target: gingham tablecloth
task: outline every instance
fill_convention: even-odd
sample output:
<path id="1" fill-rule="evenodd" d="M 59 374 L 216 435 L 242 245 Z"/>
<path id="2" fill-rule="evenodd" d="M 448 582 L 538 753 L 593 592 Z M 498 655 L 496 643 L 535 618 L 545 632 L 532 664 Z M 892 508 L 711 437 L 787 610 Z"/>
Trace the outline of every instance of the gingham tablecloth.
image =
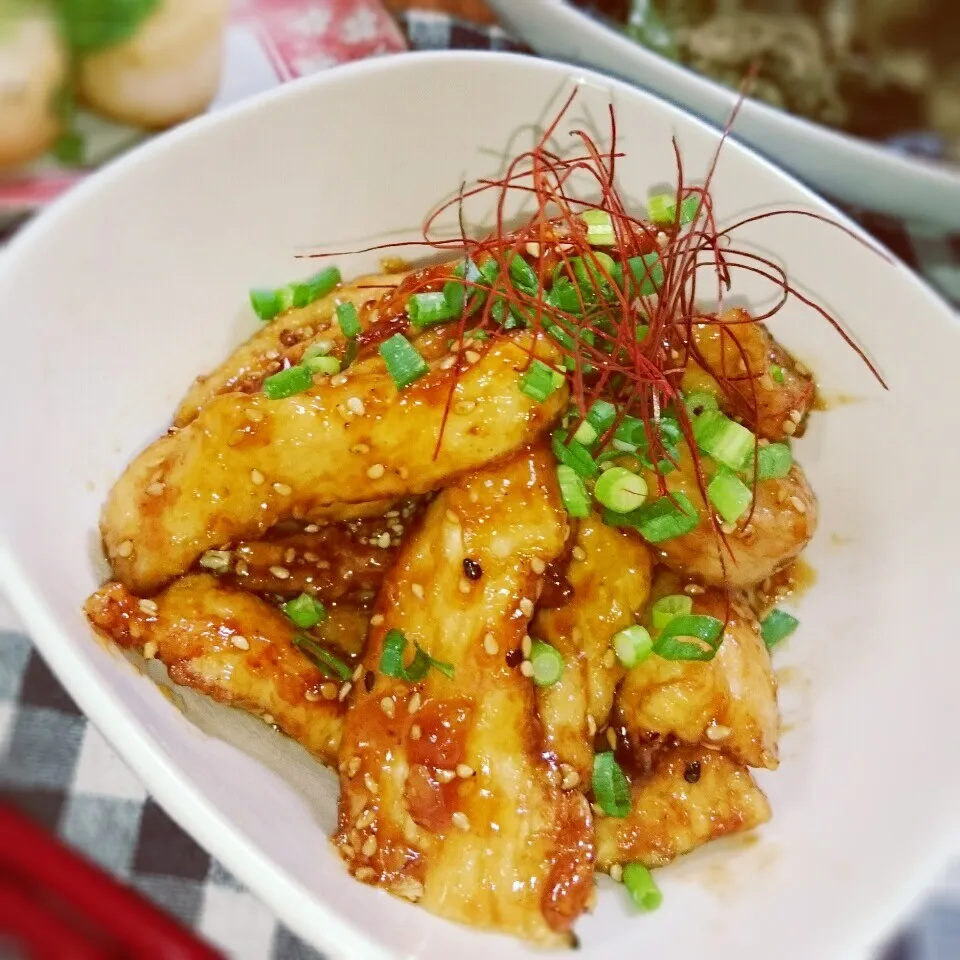
<path id="1" fill-rule="evenodd" d="M 11 613 L 0 603 L 0 798 L 13 803 L 69 844 L 173 914 L 236 960 L 303 960 L 320 956 L 278 923 L 272 913 L 167 817 L 96 729 L 89 725 L 18 627 Z M 960 956 L 960 868 L 935 887 L 916 922 L 882 952 L 882 960 L 958 960 Z M 872 233 L 941 289 L 944 294 L 960 305 L 960 235 L 949 238 L 923 228 L 851 211 Z M 414 49 L 461 48 L 520 49 L 497 28 L 483 29 L 435 14 L 412 12 L 403 21 Z"/>

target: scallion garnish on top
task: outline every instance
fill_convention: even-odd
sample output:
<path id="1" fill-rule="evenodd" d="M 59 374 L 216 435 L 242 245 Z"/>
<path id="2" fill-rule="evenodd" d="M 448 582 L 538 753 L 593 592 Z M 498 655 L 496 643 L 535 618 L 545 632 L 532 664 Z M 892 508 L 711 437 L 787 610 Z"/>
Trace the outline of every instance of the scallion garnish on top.
<path id="1" fill-rule="evenodd" d="M 685 495 L 678 491 L 645 504 L 638 509 L 626 514 L 620 514 L 610 510 L 604 510 L 603 521 L 611 526 L 627 526 L 635 528 L 649 543 L 660 543 L 691 532 L 699 523 L 699 516 L 695 507 Z"/>
<path id="2" fill-rule="evenodd" d="M 636 907 L 643 911 L 651 911 L 656 909 L 661 905 L 663 897 L 649 869 L 640 862 L 632 862 L 623 867 L 622 881 Z"/>
<path id="3" fill-rule="evenodd" d="M 306 280 L 293 282 L 283 287 L 274 289 L 258 288 L 250 291 L 250 302 L 260 320 L 268 321 L 294 307 L 305 307 L 331 292 L 342 281 L 339 269 L 335 267 L 327 267 Z"/>
<path id="4" fill-rule="evenodd" d="M 694 419 L 693 424 L 694 437 L 700 449 L 719 463 L 723 464 L 733 470 L 741 469 L 753 453 L 756 446 L 756 439 L 753 433 L 744 426 L 729 418 L 718 410 L 706 410 Z"/>
<path id="5" fill-rule="evenodd" d="M 396 333 L 379 346 L 379 352 L 383 358 L 388 371 L 398 389 L 403 389 L 424 375 L 429 371 L 428 364 L 411 343 L 402 334 Z"/>
<path id="6" fill-rule="evenodd" d="M 557 465 L 557 478 L 563 504 L 569 515 L 573 517 L 582 518 L 588 516 L 591 510 L 590 498 L 585 483 L 572 467 L 562 463 Z"/>
<path id="7" fill-rule="evenodd" d="M 309 629 L 317 625 L 327 618 L 327 614 L 325 606 L 308 593 L 301 593 L 298 597 L 283 604 L 284 613 L 294 624 L 302 629 Z"/>
<path id="8" fill-rule="evenodd" d="M 318 644 L 311 638 L 305 635 L 298 635 L 293 638 L 292 642 L 312 659 L 320 669 L 330 676 L 335 676 L 345 681 L 350 679 L 353 672 L 350 666 L 338 657 Z"/>
<path id="9" fill-rule="evenodd" d="M 408 638 L 399 630 L 391 629 L 385 636 L 379 667 L 379 673 L 412 683 L 420 682 L 432 667 L 451 679 L 454 675 L 454 667 L 450 664 L 438 661 L 431 657 L 416 644 L 414 657 L 410 664 L 405 667 L 403 662 Z"/>
<path id="10" fill-rule="evenodd" d="M 532 679 L 537 686 L 543 687 L 552 686 L 560 680 L 564 669 L 564 658 L 555 647 L 538 640 L 533 642 L 530 655 L 530 660 L 533 670 Z"/>
<path id="11" fill-rule="evenodd" d="M 656 637 L 653 643 L 653 651 L 662 658 L 670 660 L 685 660 L 708 661 L 713 659 L 722 641 L 724 622 L 712 616 L 689 614 L 683 614 L 672 618 Z"/>
<path id="12" fill-rule="evenodd" d="M 294 366 L 267 377 L 263 380 L 263 393 L 271 400 L 283 399 L 303 392 L 309 389 L 313 383 L 313 373 L 309 368 L 302 366 Z"/>
<path id="13" fill-rule="evenodd" d="M 538 359 L 534 359 L 521 377 L 520 388 L 523 393 L 535 400 L 542 403 L 564 384 L 564 376 Z"/>
<path id="14" fill-rule="evenodd" d="M 356 337 L 360 333 L 361 329 L 357 308 L 352 302 L 344 302 L 336 304 L 336 314 L 340 328 L 344 336 L 351 339 Z"/>
<path id="15" fill-rule="evenodd" d="M 799 621 L 789 613 L 778 608 L 773 608 L 761 622 L 761 636 L 767 648 L 771 649 L 794 632 L 799 625 Z"/>
<path id="16" fill-rule="evenodd" d="M 592 787 L 597 804 L 608 816 L 622 818 L 629 814 L 631 807 L 630 784 L 617 761 L 612 751 L 595 754 L 592 781 Z"/>

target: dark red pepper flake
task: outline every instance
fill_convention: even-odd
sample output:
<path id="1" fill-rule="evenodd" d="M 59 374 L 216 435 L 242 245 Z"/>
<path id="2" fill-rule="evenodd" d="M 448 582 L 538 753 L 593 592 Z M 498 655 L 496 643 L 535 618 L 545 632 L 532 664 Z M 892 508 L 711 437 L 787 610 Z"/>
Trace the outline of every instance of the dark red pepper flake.
<path id="1" fill-rule="evenodd" d="M 481 579 L 483 572 L 480 563 L 470 558 L 463 559 L 463 568 L 464 574 L 469 580 L 476 581 Z"/>

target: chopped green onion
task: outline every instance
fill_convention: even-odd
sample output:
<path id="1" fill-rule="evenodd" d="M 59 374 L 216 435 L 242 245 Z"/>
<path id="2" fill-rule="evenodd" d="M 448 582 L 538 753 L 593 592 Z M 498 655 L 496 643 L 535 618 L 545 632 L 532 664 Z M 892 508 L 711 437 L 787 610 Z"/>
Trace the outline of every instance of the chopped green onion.
<path id="1" fill-rule="evenodd" d="M 722 641 L 724 622 L 711 616 L 688 614 L 682 614 L 671 619 L 654 640 L 654 652 L 664 659 L 690 661 L 709 661 L 713 659 Z"/>
<path id="2" fill-rule="evenodd" d="M 616 419 L 617 412 L 614 404 L 598 398 L 593 404 L 587 413 L 586 419 L 596 430 L 600 434 L 604 433 L 612 426 Z"/>
<path id="3" fill-rule="evenodd" d="M 637 323 L 635 329 L 635 337 L 637 342 L 643 342 L 649 334 L 650 329 L 649 324 L 643 323 Z"/>
<path id="4" fill-rule="evenodd" d="M 337 358 L 329 356 L 313 356 L 305 358 L 302 362 L 302 365 L 314 374 L 318 374 L 324 376 L 332 376 L 340 372 L 340 362 Z"/>
<path id="5" fill-rule="evenodd" d="M 721 467 L 717 471 L 707 487 L 708 498 L 723 519 L 725 523 L 730 524 L 736 523 L 748 509 L 752 500 L 752 492 L 736 474 L 728 469 Z"/>
<path id="6" fill-rule="evenodd" d="M 251 305 L 259 318 L 265 322 L 273 319 L 293 304 L 286 301 L 281 290 L 258 288 L 250 290 L 249 295 Z"/>
<path id="7" fill-rule="evenodd" d="M 664 193 L 652 195 L 649 199 L 647 206 L 649 218 L 655 223 L 662 224 L 669 224 L 674 222 L 676 214 L 676 204 L 675 197 L 669 194 Z"/>
<path id="8" fill-rule="evenodd" d="M 613 246 L 617 243 L 611 215 L 608 211 L 596 209 L 586 211 L 580 216 L 587 227 L 587 239 L 590 244 L 596 246 Z"/>
<path id="9" fill-rule="evenodd" d="M 654 603 L 651 612 L 651 621 L 654 629 L 661 630 L 669 624 L 671 620 L 678 616 L 690 614 L 693 608 L 693 601 L 690 596 L 683 594 L 675 594 L 662 597 Z"/>
<path id="10" fill-rule="evenodd" d="M 695 221 L 699 213 L 701 205 L 701 198 L 697 195 L 691 195 L 686 197 L 681 201 L 680 216 L 680 224 L 686 225 Z"/>
<path id="11" fill-rule="evenodd" d="M 757 457 L 756 470 L 758 482 L 773 479 L 781 479 L 788 475 L 793 465 L 793 459 L 790 447 L 784 443 L 772 443 L 757 448 Z M 753 464 L 751 460 L 743 470 L 747 475 L 752 477 L 753 471 Z"/>
<path id="12" fill-rule="evenodd" d="M 589 446 L 596 442 L 599 435 L 594 426 L 587 420 L 583 420 L 579 425 L 573 436 L 576 441 L 586 446 Z"/>
<path id="13" fill-rule="evenodd" d="M 718 462 L 735 470 L 741 469 L 753 452 L 756 445 L 756 439 L 753 433 L 745 427 L 729 418 L 717 410 L 709 410 L 697 417 L 693 424 L 694 437 L 700 449 Z"/>
<path id="14" fill-rule="evenodd" d="M 341 273 L 337 267 L 327 267 L 305 281 L 300 281 L 289 284 L 292 295 L 293 307 L 305 307 L 331 292 L 341 281 Z"/>
<path id="15" fill-rule="evenodd" d="M 542 403 L 562 385 L 564 381 L 563 376 L 538 359 L 534 359 L 528 369 L 522 376 L 520 382 L 520 388 L 523 393 L 535 400 Z"/>
<path id="16" fill-rule="evenodd" d="M 397 629 L 390 629 L 384 639 L 384 645 L 379 666 L 380 673 L 412 683 L 418 682 L 424 678 L 431 667 L 444 674 L 450 680 L 454 675 L 454 666 L 438 661 L 428 655 L 419 645 L 415 644 L 415 657 L 406 668 L 402 662 L 407 642 L 405 635 Z"/>
<path id="17" fill-rule="evenodd" d="M 695 392 L 688 395 L 684 398 L 684 403 L 688 413 L 691 418 L 695 418 L 708 411 L 714 411 L 719 409 L 717 398 L 713 394 L 706 392 Z"/>
<path id="18" fill-rule="evenodd" d="M 799 625 L 799 621 L 787 612 L 774 607 L 761 622 L 761 636 L 768 650 L 772 650 L 774 646 L 791 635 Z"/>
<path id="19" fill-rule="evenodd" d="M 614 466 L 602 473 L 596 482 L 594 492 L 596 499 L 604 506 L 617 513 L 628 513 L 642 506 L 648 491 L 647 485 L 642 477 L 623 467 Z"/>
<path id="20" fill-rule="evenodd" d="M 471 295 L 468 301 L 467 315 L 471 314 L 482 304 L 487 294 L 476 289 L 475 285 L 480 284 L 485 278 L 483 274 L 472 260 L 468 258 L 457 264 L 453 271 L 453 276 L 458 279 L 448 281 L 444 286 L 443 293 L 450 309 L 456 317 L 463 313 L 464 304 L 468 290 Z"/>
<path id="21" fill-rule="evenodd" d="M 694 506 L 683 493 L 676 492 L 672 494 L 661 497 L 627 514 L 619 514 L 610 510 L 604 510 L 603 519 L 606 524 L 612 526 L 627 526 L 635 528 L 649 543 L 660 543 L 683 535 L 695 529 L 699 522 L 699 516 Z"/>
<path id="22" fill-rule="evenodd" d="M 551 686 L 558 682 L 564 670 L 564 658 L 553 646 L 538 640 L 533 642 L 530 657 L 530 661 L 533 668 L 532 678 L 535 684 L 540 687 L 546 687 Z"/>
<path id="23" fill-rule="evenodd" d="M 777 383 L 782 385 L 785 381 L 785 377 L 783 368 L 777 365 L 771 365 L 769 368 L 769 372 L 772 379 Z"/>
<path id="24" fill-rule="evenodd" d="M 446 322 L 456 318 L 460 311 L 449 302 L 443 291 L 413 294 L 407 301 L 407 311 L 410 321 L 415 328 L 420 328 L 434 324 Z"/>
<path id="25" fill-rule="evenodd" d="M 538 290 L 540 285 L 538 275 L 522 256 L 515 253 L 511 258 L 508 267 L 508 272 L 518 288 L 522 291 L 532 295 Z"/>
<path id="26" fill-rule="evenodd" d="M 574 257 L 557 265 L 554 274 L 554 291 L 560 281 L 572 277 L 579 288 L 584 304 L 589 305 L 597 301 L 598 296 L 609 299 L 614 295 L 609 280 L 616 280 L 619 267 L 609 255 L 600 251 L 592 251 L 589 257 Z"/>
<path id="27" fill-rule="evenodd" d="M 557 464 L 557 477 L 563 504 L 569 515 L 575 517 L 587 517 L 590 513 L 590 502 L 588 493 L 584 482 L 571 467 L 564 464 Z"/>
<path id="28" fill-rule="evenodd" d="M 568 277 L 562 276 L 555 280 L 548 296 L 548 303 L 565 313 L 573 315 L 580 315 L 587 304 L 587 299 L 576 285 Z"/>
<path id="29" fill-rule="evenodd" d="M 307 593 L 302 593 L 297 598 L 284 604 L 283 609 L 288 618 L 298 627 L 302 629 L 310 629 L 326 619 L 327 613 L 323 604 Z"/>
<path id="30" fill-rule="evenodd" d="M 347 302 L 336 304 L 336 313 L 340 328 L 344 336 L 351 339 L 356 337 L 361 331 L 357 308 L 353 303 Z"/>
<path id="31" fill-rule="evenodd" d="M 615 654 L 622 665 L 630 670 L 645 660 L 653 650 L 653 643 L 650 634 L 643 626 L 635 624 L 617 632 L 613 637 L 612 644 Z"/>
<path id="32" fill-rule="evenodd" d="M 571 467 L 578 476 L 585 479 L 595 477 L 599 472 L 599 468 L 590 453 L 584 446 L 574 439 L 568 439 L 568 435 L 565 431 L 557 430 L 552 434 L 552 449 L 556 458 L 560 463 Z"/>
<path id="33" fill-rule="evenodd" d="M 652 252 L 627 259 L 626 264 L 633 281 L 639 284 L 639 295 L 644 296 L 650 296 L 658 292 L 662 287 L 665 281 L 664 267 L 658 252 Z M 631 282 L 628 292 L 632 295 L 633 291 Z"/>
<path id="34" fill-rule="evenodd" d="M 379 352 L 383 358 L 388 371 L 398 390 L 402 390 L 427 373 L 429 368 L 426 362 L 409 341 L 402 334 L 396 333 L 379 346 Z"/>
<path id="35" fill-rule="evenodd" d="M 347 340 L 346 347 L 344 351 L 341 363 L 341 368 L 346 369 L 356 360 L 359 353 L 359 345 L 357 339 Z"/>
<path id="36" fill-rule="evenodd" d="M 307 347 L 303 355 L 303 360 L 311 359 L 316 357 L 329 355 L 333 349 L 334 345 L 332 341 L 326 340 L 322 340 L 314 343 Z"/>
<path id="37" fill-rule="evenodd" d="M 607 816 L 622 818 L 629 814 L 631 807 L 630 784 L 611 751 L 595 754 L 592 781 L 592 789 L 597 803 Z"/>
<path id="38" fill-rule="evenodd" d="M 656 909 L 661 905 L 663 897 L 649 869 L 640 862 L 631 862 L 623 867 L 622 881 L 636 907 L 643 911 L 651 911 Z"/>
<path id="39" fill-rule="evenodd" d="M 308 636 L 302 635 L 296 635 L 291 642 L 305 653 L 329 676 L 335 675 L 345 681 L 351 678 L 353 671 L 345 662 L 318 644 Z"/>
<path id="40" fill-rule="evenodd" d="M 263 391 L 268 399 L 275 400 L 290 397 L 308 390 L 313 385 L 313 372 L 305 366 L 294 366 L 267 377 L 263 380 Z"/>

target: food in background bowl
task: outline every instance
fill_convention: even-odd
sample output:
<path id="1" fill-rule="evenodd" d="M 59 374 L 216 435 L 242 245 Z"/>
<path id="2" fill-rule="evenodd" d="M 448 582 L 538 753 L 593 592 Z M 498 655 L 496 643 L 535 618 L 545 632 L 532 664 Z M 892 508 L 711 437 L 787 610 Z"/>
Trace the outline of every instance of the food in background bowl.
<path id="1" fill-rule="evenodd" d="M 534 193 L 538 211 L 517 227 L 498 220 L 484 238 L 435 239 L 428 230 L 421 247 L 457 256 L 446 264 L 343 282 L 334 266 L 283 288 L 251 291 L 251 303 L 267 326 L 194 386 L 174 416 L 172 430 L 141 452 L 110 491 L 100 528 L 114 578 L 85 605 L 92 626 L 117 644 L 163 662 L 174 680 L 266 718 L 339 773 L 341 794 L 334 845 L 353 876 L 453 920 L 550 945 L 571 944 L 574 924 L 595 900 L 594 871 L 622 880 L 639 909 L 657 907 L 661 895 L 649 872 L 711 840 L 751 829 L 770 818 L 770 806 L 748 769 L 778 767 L 779 714 L 770 651 L 798 625 L 776 602 L 793 589 L 799 557 L 817 528 L 817 501 L 790 446 L 804 430 L 816 396 L 812 374 L 775 341 L 763 324 L 794 291 L 772 262 L 735 246 L 737 223 L 718 231 L 708 181 L 652 196 L 645 217 L 628 209 L 614 185 L 615 149 L 574 130 L 583 147 L 577 159 L 561 160 L 544 139 L 500 180 L 480 183 L 467 196 L 496 190 L 501 211 L 517 191 Z M 723 303 L 728 276 L 739 269 L 761 274 L 783 295 L 759 318 Z M 603 189 L 600 201 L 577 200 L 566 181 L 585 168 Z M 720 288 L 711 309 L 703 304 L 704 270 Z"/>
<path id="2" fill-rule="evenodd" d="M 960 162 L 960 6 L 947 0 L 734 0 L 733 4 L 713 0 L 574 0 L 575 4 L 611 17 L 635 40 L 732 87 L 740 86 L 749 70 L 757 68 L 750 93 L 768 103 L 820 123 L 869 139 L 902 142 L 914 150 Z"/>

